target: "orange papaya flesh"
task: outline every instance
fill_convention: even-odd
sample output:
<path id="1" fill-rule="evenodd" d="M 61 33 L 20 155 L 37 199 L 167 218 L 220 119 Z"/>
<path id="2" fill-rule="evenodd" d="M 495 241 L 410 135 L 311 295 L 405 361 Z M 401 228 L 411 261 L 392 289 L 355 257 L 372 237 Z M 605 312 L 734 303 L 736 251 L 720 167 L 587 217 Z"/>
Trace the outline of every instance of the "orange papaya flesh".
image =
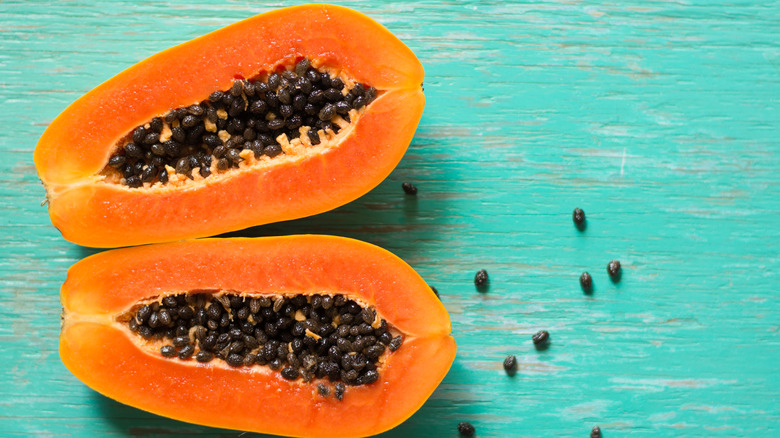
<path id="1" fill-rule="evenodd" d="M 289 236 L 248 239 L 208 239 L 113 250 L 91 256 L 72 266 L 60 293 L 64 311 L 59 351 L 65 367 L 91 388 L 120 402 L 175 419 L 210 426 L 292 436 L 365 436 L 380 433 L 401 423 L 419 409 L 447 373 L 456 353 L 448 314 L 432 291 L 413 269 L 391 253 L 372 245 L 349 239 L 325 236 Z M 381 357 L 377 382 L 348 387 L 341 400 L 318 393 L 318 384 L 331 385 L 325 378 L 287 380 L 266 366 L 233 367 L 215 359 L 207 363 L 165 358 L 128 328 L 127 315 L 142 303 L 189 291 L 206 294 L 216 291 L 240 291 L 243 296 L 253 298 L 283 295 L 309 297 L 325 293 L 340 294 L 374 309 L 404 340 L 399 348 Z"/>
<path id="2" fill-rule="evenodd" d="M 304 5 L 279 10 L 256 16 L 154 55 L 115 76 L 74 102 L 48 126 L 35 149 L 35 165 L 46 189 L 51 220 L 67 240 L 86 246 L 101 247 L 123 246 L 200 237 L 320 213 L 352 201 L 380 183 L 399 162 L 411 140 L 425 105 L 422 91 L 423 69 L 414 54 L 385 28 L 364 15 L 343 7 L 324 5 Z M 173 110 L 205 102 L 215 90 L 229 90 L 237 79 L 261 78 L 283 69 L 292 71 L 301 59 L 310 60 L 312 67 L 343 79 L 349 88 L 358 83 L 376 89 L 376 99 L 349 115 L 350 122 L 339 126 L 338 132 L 323 130 L 323 145 L 309 146 L 302 135 L 303 147 L 291 147 L 272 159 L 267 154 L 257 159 L 246 150 L 238 167 L 203 178 L 198 172 L 173 184 L 162 184 L 156 176 L 137 189 L 126 186 L 107 164 L 135 129 L 167 115 Z"/>

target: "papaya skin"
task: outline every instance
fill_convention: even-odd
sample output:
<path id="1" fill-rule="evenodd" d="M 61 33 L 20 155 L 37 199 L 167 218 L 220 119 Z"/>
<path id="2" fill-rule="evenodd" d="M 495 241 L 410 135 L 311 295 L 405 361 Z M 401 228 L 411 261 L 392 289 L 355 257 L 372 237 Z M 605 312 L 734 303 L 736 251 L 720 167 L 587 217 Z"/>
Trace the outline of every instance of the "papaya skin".
<path id="1" fill-rule="evenodd" d="M 170 418 L 202 425 L 290 436 L 330 437 L 357 437 L 377 434 L 395 427 L 419 409 L 447 373 L 455 356 L 456 348 L 447 311 L 422 278 L 402 260 L 380 248 L 359 241 L 338 237 L 308 235 L 246 239 L 208 239 L 113 250 L 91 256 L 73 265 L 60 292 L 64 310 L 59 354 L 67 369 L 91 388 L 120 402 Z M 405 336 L 402 347 L 388 355 L 379 370 L 379 380 L 371 385 L 348 387 L 343 401 L 317 395 L 316 381 L 307 384 L 300 380 L 290 382 L 265 367 L 231 368 L 216 361 L 205 363 L 164 358 L 157 352 L 140 346 L 138 339 L 117 317 L 137 303 L 163 294 L 194 290 L 232 290 L 254 295 L 286 293 L 292 294 L 341 293 L 375 307 L 380 316 Z"/>
<path id="2" fill-rule="evenodd" d="M 344 7 L 314 4 L 285 8 L 259 15 L 163 51 L 123 71 L 74 102 L 51 123 L 38 142 L 34 157 L 37 171 L 47 191 L 50 219 L 67 240 L 84 246 L 105 247 L 126 246 L 207 236 L 263 224 L 319 214 L 354 200 L 378 185 L 400 161 L 413 137 L 424 107 L 422 66 L 412 52 L 388 30 L 366 16 Z M 340 136 L 338 144 L 318 154 L 289 157 L 282 156 L 266 163 L 211 177 L 183 188 L 159 186 L 135 189 L 102 181 L 99 175 L 120 140 L 134 128 L 173 109 L 206 100 L 212 91 L 228 89 L 236 78 L 251 78 L 262 72 L 272 71 L 279 65 L 290 65 L 305 56 L 320 68 L 342 71 L 358 82 L 376 87 L 379 95 Z"/>

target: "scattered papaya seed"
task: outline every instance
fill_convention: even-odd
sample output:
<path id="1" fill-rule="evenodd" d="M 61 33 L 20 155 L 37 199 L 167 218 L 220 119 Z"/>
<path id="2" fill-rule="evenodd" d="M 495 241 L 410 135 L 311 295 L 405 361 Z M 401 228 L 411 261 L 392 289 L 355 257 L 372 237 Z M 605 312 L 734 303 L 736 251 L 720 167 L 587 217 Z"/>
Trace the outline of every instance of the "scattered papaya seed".
<path id="1" fill-rule="evenodd" d="M 467 422 L 460 422 L 457 427 L 458 430 L 461 436 L 467 437 L 471 437 L 474 436 L 475 432 L 475 428 L 471 423 Z"/>
<path id="2" fill-rule="evenodd" d="M 517 364 L 517 360 L 515 355 L 508 355 L 505 359 L 503 363 L 503 367 L 508 376 L 513 376 L 516 374 L 518 366 Z"/>
<path id="3" fill-rule="evenodd" d="M 533 335 L 532 339 L 535 346 L 538 350 L 544 350 L 548 348 L 550 341 L 550 336 L 548 330 L 541 330 Z"/>
<path id="4" fill-rule="evenodd" d="M 572 215 L 573 221 L 576 227 L 581 231 L 585 229 L 586 225 L 586 219 L 585 214 L 583 210 L 579 208 L 575 208 Z"/>
<path id="5" fill-rule="evenodd" d="M 582 289 L 586 294 L 588 294 L 592 292 L 592 279 L 591 275 L 587 272 L 583 272 L 580 277 L 579 281 Z"/>
<path id="6" fill-rule="evenodd" d="M 489 280 L 487 271 L 484 269 L 480 269 L 475 275 L 474 279 L 474 283 L 477 288 L 479 292 L 487 292 L 487 287 Z"/>
<path id="7" fill-rule="evenodd" d="M 613 283 L 619 282 L 622 276 L 622 272 L 621 263 L 617 260 L 613 260 L 608 263 L 607 267 L 607 271 Z"/>

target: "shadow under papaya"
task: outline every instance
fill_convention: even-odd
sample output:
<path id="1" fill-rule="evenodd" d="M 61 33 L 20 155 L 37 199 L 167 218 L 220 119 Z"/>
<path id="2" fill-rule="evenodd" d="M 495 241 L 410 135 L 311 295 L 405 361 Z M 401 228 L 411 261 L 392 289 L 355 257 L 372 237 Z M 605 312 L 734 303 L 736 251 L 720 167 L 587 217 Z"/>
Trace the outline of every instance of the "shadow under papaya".
<path id="1" fill-rule="evenodd" d="M 121 435 L 128 436 L 154 437 L 159 436 L 184 436 L 191 437 L 195 436 L 232 438 L 238 435 L 247 438 L 254 438 L 273 437 L 268 435 L 220 429 L 183 422 L 164 417 L 122 404 L 110 398 L 104 396 L 94 391 L 90 391 L 94 400 L 90 403 L 100 411 L 100 417 L 106 420 L 115 432 Z"/>
<path id="2" fill-rule="evenodd" d="M 305 218 L 253 227 L 238 231 L 223 234 L 218 237 L 257 237 L 302 234 L 320 234 L 333 235 L 357 239 L 379 246 L 392 252 L 413 266 L 420 262 L 424 263 L 428 245 L 440 239 L 443 231 L 447 226 L 436 219 L 437 212 L 447 208 L 440 203 L 446 202 L 446 198 L 426 199 L 430 194 L 421 193 L 416 196 L 406 195 L 401 188 L 401 181 L 394 175 L 405 170 L 400 168 L 373 190 L 355 201 L 327 212 Z"/>

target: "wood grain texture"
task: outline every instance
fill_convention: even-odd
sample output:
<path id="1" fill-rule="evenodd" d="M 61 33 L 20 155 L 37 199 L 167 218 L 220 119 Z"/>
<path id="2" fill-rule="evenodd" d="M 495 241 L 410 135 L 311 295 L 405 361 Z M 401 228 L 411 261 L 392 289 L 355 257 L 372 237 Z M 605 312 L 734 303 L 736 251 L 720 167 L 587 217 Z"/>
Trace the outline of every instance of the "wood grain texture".
<path id="1" fill-rule="evenodd" d="M 243 236 L 315 233 L 343 235 L 375 243 L 401 256 L 438 288 L 451 315 L 459 352 L 450 373 L 424 408 L 386 437 L 455 436 L 458 421 L 473 421 L 479 436 L 584 436 L 598 423 L 606 436 L 777 436 L 780 432 L 780 286 L 780 1 L 641 1 L 620 2 L 569 1 L 487 2 L 341 2 L 381 21 L 412 48 L 426 68 L 426 109 L 411 148 L 398 168 L 379 187 L 353 203 L 320 216 L 232 233 Z M 253 14 L 296 2 L 104 2 L 7 1 L 0 4 L 0 119 L 5 129 L 0 138 L 0 237 L 4 245 L 0 258 L 0 436 L 250 436 L 176 422 L 118 404 L 87 389 L 62 366 L 57 351 L 60 306 L 57 294 L 69 265 L 95 251 L 66 243 L 49 222 L 32 160 L 33 147 L 48 123 L 73 100 L 112 75 L 155 52 Z M 479 267 L 489 270 L 492 282 L 488 294 L 477 294 L 471 280 Z M 535 352 L 529 337 L 541 327 L 551 331 L 551 349 Z M 608 281 L 605 266 L 614 257 L 624 264 L 623 280 L 616 286 Z M 576 205 L 587 211 L 588 229 L 580 234 L 571 223 L 571 211 Z M 576 279 L 585 269 L 594 276 L 595 293 L 583 296 Z M 513 379 L 503 374 L 501 360 L 516 353 L 521 369 Z M 403 195 L 401 181 L 412 181 L 420 188 L 416 199 Z"/>

